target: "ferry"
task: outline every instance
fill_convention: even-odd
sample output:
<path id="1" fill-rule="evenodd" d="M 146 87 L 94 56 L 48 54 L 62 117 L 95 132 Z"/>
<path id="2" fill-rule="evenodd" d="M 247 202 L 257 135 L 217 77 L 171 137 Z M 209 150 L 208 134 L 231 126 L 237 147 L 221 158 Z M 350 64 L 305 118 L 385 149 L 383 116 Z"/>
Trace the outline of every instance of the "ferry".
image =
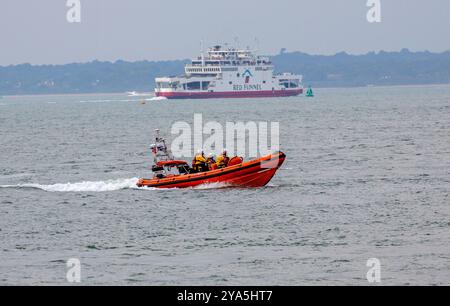
<path id="1" fill-rule="evenodd" d="M 201 55 L 185 66 L 185 75 L 170 77 L 155 77 L 155 96 L 160 97 L 165 97 L 169 99 L 218 98 L 244 98 L 296 96 L 303 93 L 302 76 L 290 73 L 274 74 L 274 66 L 268 57 L 257 55 L 255 51 L 249 49 L 227 48 L 217 45 L 208 49 L 205 55 L 202 51 Z"/>

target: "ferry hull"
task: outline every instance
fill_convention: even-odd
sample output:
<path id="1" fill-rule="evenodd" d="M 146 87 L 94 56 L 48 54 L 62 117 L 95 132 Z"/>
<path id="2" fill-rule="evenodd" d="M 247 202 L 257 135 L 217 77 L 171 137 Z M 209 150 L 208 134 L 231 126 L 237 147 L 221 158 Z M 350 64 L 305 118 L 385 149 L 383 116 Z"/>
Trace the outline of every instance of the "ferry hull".
<path id="1" fill-rule="evenodd" d="M 169 188 L 184 188 L 193 187 L 204 184 L 221 183 L 228 187 L 261 187 L 266 185 L 273 177 L 286 158 L 285 154 L 281 152 L 277 152 L 263 157 L 236 165 L 231 166 L 220 169 L 200 173 L 181 175 L 159 179 L 155 178 L 151 179 L 140 178 L 137 184 L 138 187 Z"/>
<path id="2" fill-rule="evenodd" d="M 295 96 L 299 95 L 303 93 L 303 89 L 299 88 L 294 90 L 281 90 L 253 91 L 235 91 L 213 92 L 157 92 L 155 93 L 157 97 L 165 97 L 169 99 L 197 99 L 220 98 L 252 98 L 275 97 L 280 97 Z"/>

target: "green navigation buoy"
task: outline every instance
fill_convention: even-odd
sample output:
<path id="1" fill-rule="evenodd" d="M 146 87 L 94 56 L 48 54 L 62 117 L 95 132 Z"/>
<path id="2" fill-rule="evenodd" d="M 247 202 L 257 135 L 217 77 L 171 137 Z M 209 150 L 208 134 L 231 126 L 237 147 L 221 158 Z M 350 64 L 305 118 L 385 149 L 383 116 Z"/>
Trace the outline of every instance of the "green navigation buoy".
<path id="1" fill-rule="evenodd" d="M 306 97 L 314 97 L 314 94 L 312 90 L 311 86 L 309 86 L 306 92 Z"/>

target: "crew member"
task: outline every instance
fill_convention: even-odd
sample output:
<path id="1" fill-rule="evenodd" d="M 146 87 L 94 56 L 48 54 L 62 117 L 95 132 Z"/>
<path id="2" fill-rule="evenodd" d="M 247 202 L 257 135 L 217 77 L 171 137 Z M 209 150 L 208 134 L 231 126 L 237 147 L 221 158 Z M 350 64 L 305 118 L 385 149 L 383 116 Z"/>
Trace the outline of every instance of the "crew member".
<path id="1" fill-rule="evenodd" d="M 203 150 L 199 150 L 197 154 L 194 158 L 193 163 L 193 167 L 195 171 L 199 172 L 206 171 L 208 168 L 206 162 L 206 158 L 205 158 Z"/>
<path id="2" fill-rule="evenodd" d="M 227 166 L 229 161 L 229 157 L 227 155 L 227 151 L 225 150 L 223 150 L 222 154 L 217 157 L 217 161 L 216 163 L 218 168 L 223 168 Z"/>
<path id="3" fill-rule="evenodd" d="M 216 162 L 214 158 L 214 154 L 212 153 L 211 152 L 208 156 L 207 160 L 206 158 L 206 163 L 208 167 L 209 170 L 212 170 L 213 166 Z"/>

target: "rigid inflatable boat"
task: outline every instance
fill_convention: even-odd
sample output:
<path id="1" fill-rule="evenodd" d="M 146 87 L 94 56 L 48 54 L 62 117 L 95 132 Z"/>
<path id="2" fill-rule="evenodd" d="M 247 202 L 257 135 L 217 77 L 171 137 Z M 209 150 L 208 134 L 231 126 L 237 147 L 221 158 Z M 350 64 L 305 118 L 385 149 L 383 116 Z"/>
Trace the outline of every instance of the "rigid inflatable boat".
<path id="1" fill-rule="evenodd" d="M 197 172 L 193 173 L 187 162 L 183 160 L 174 160 L 166 146 L 163 138 L 157 137 L 157 144 L 152 145 L 152 151 L 155 157 L 155 163 L 152 168 L 154 174 L 152 178 L 140 178 L 137 183 L 137 187 L 170 188 L 181 188 L 194 187 L 198 185 L 220 183 L 227 187 L 260 187 L 264 186 L 270 181 L 284 161 L 286 157 L 285 153 L 279 151 L 250 161 L 244 162 L 242 158 L 236 156 L 230 159 L 226 167 L 202 172 Z"/>

